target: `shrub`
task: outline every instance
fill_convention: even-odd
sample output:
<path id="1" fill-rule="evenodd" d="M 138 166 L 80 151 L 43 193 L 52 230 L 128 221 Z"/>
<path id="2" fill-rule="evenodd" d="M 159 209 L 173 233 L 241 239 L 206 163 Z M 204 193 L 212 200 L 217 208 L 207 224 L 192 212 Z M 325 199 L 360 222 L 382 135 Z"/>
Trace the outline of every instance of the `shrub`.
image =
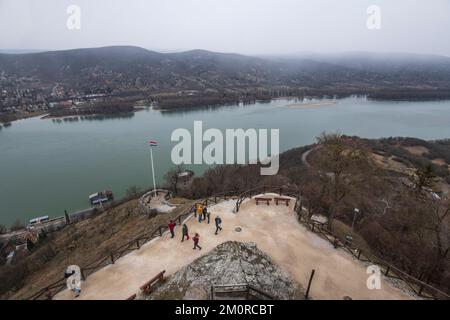
<path id="1" fill-rule="evenodd" d="M 23 229 L 25 229 L 25 224 L 19 219 L 18 219 L 11 225 L 10 229 L 11 231 L 15 231 Z"/>

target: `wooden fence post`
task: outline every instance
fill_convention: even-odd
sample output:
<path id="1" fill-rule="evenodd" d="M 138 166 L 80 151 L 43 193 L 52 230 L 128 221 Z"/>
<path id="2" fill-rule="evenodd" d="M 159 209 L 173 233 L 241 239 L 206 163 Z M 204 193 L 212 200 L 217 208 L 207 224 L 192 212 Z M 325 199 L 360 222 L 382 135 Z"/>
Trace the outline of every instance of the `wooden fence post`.
<path id="1" fill-rule="evenodd" d="M 81 278 L 84 282 L 86 279 L 83 269 L 84 268 L 80 268 Z"/>
<path id="2" fill-rule="evenodd" d="M 136 240 L 137 245 L 137 249 L 140 249 L 140 246 L 139 239 Z"/>
<path id="3" fill-rule="evenodd" d="M 310 278 L 308 284 L 307 290 L 305 295 L 305 299 L 308 299 L 309 294 L 312 281 L 315 273 L 315 269 L 313 269 L 311 273 Z"/>
<path id="4" fill-rule="evenodd" d="M 312 232 L 314 232 L 315 225 L 316 224 L 312 223 Z"/>
<path id="5" fill-rule="evenodd" d="M 335 237 L 334 236 L 333 243 L 334 248 L 338 248 L 339 244 L 338 239 Z"/>
<path id="6" fill-rule="evenodd" d="M 420 297 L 422 294 L 422 292 L 424 288 L 423 283 L 420 287 L 418 294 Z"/>
<path id="7" fill-rule="evenodd" d="M 111 259 L 113 265 L 115 261 L 114 260 L 114 254 L 112 251 L 110 255 Z"/>
<path id="8" fill-rule="evenodd" d="M 67 210 L 64 210 L 65 217 L 66 223 L 66 224 L 70 224 L 71 223 L 69 213 L 68 215 Z"/>
<path id="9" fill-rule="evenodd" d="M 360 260 L 360 258 L 362 251 L 361 249 L 358 249 L 358 254 L 357 259 Z"/>
<path id="10" fill-rule="evenodd" d="M 180 225 L 181 223 L 181 216 L 178 216 L 178 221 Z"/>
<path id="11" fill-rule="evenodd" d="M 388 266 L 385 272 L 385 276 L 388 276 L 390 270 L 390 266 Z"/>
<path id="12" fill-rule="evenodd" d="M 161 238 L 162 236 L 162 229 L 160 225 L 159 227 L 159 232 Z"/>
<path id="13" fill-rule="evenodd" d="M 52 300 L 53 296 L 53 295 L 50 289 L 48 287 L 46 290 L 45 296 L 47 300 Z"/>

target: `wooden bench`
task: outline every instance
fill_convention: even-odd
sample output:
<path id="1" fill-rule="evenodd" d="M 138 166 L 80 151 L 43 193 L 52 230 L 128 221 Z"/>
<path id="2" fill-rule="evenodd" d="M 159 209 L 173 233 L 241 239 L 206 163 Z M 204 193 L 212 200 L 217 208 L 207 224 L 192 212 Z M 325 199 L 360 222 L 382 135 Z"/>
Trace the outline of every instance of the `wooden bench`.
<path id="1" fill-rule="evenodd" d="M 291 199 L 290 198 L 276 197 L 274 198 L 277 206 L 279 203 L 280 202 L 285 202 L 286 206 L 288 206 Z"/>
<path id="2" fill-rule="evenodd" d="M 256 203 L 257 206 L 259 203 L 259 201 L 263 201 L 263 202 L 265 201 L 268 206 L 270 203 L 271 200 L 272 202 L 272 198 L 264 197 L 255 197 Z"/>
<path id="3" fill-rule="evenodd" d="M 156 276 L 140 287 L 140 289 L 143 293 L 148 295 L 149 294 L 152 292 L 152 287 L 157 283 L 164 280 L 164 276 L 165 270 L 164 270 L 161 272 Z"/>

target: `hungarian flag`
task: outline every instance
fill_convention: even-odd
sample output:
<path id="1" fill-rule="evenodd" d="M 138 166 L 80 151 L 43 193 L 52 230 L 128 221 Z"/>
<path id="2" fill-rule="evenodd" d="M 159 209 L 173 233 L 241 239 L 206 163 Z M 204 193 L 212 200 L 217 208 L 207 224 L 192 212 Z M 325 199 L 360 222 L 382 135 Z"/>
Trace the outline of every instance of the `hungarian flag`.
<path id="1" fill-rule="evenodd" d="M 149 143 L 150 146 L 157 146 L 157 141 L 153 140 L 150 140 Z"/>

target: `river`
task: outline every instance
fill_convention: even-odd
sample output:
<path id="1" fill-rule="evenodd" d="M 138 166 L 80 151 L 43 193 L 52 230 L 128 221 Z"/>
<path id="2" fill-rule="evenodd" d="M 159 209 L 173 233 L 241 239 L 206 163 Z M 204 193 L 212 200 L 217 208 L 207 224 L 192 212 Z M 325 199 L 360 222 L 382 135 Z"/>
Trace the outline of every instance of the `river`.
<path id="1" fill-rule="evenodd" d="M 10 126 L 1 128 L 0 133 L 0 223 L 9 225 L 17 219 L 27 222 L 31 218 L 42 215 L 61 216 L 66 208 L 69 212 L 88 207 L 88 194 L 110 188 L 117 198 L 123 197 L 130 186 L 148 187 L 152 184 L 148 141 L 152 139 L 158 141 L 158 145 L 154 150 L 155 169 L 157 182 L 163 182 L 164 174 L 171 166 L 170 155 L 173 144 L 170 140 L 172 130 L 184 127 L 192 131 L 194 120 L 202 120 L 204 128 L 232 129 L 237 128 L 280 128 L 280 150 L 284 151 L 291 148 L 312 143 L 321 132 L 339 131 L 344 134 L 372 138 L 395 136 L 408 136 L 426 139 L 450 138 L 450 101 L 414 102 L 388 102 L 372 101 L 361 98 L 345 98 L 332 103 L 315 102 L 299 106 L 297 101 L 280 99 L 267 103 L 256 103 L 251 105 L 229 106 L 172 112 L 163 112 L 147 109 L 125 117 L 79 119 L 75 121 L 58 121 L 51 119 L 30 118 L 17 121 Z M 199 175 L 206 169 L 205 165 L 187 166 Z"/>

